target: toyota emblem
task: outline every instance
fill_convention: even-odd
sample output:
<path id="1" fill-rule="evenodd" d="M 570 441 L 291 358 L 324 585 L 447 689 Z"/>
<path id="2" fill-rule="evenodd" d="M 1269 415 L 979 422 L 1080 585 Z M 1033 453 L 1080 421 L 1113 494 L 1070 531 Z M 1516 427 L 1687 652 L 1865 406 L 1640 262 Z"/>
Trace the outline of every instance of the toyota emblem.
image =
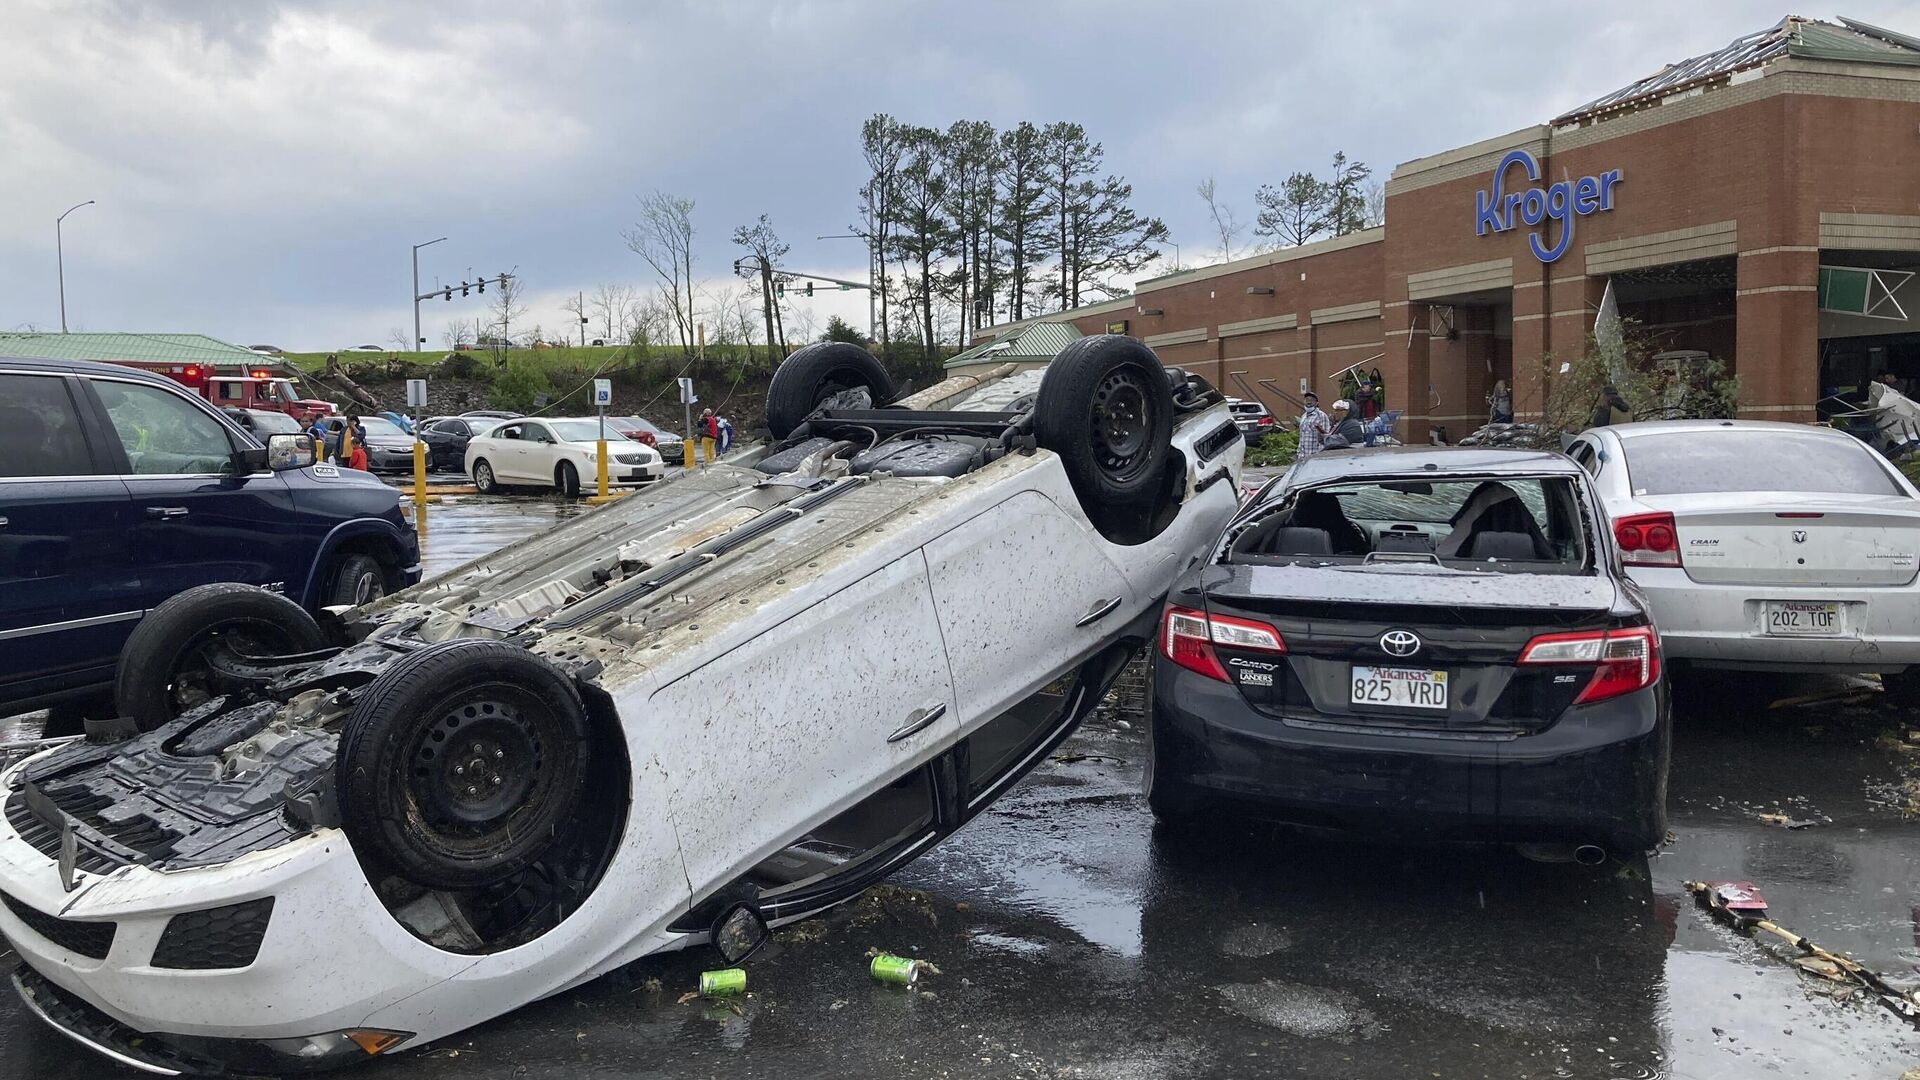
<path id="1" fill-rule="evenodd" d="M 1388 654 L 1397 657 L 1410 657 L 1419 651 L 1422 645 L 1420 638 L 1409 630 L 1395 629 L 1384 633 L 1379 640 L 1380 647 Z"/>
<path id="2" fill-rule="evenodd" d="M 1792 530 L 1792 540 L 1796 543 L 1806 543 L 1808 536 L 1807 532 L 1802 530 Z"/>

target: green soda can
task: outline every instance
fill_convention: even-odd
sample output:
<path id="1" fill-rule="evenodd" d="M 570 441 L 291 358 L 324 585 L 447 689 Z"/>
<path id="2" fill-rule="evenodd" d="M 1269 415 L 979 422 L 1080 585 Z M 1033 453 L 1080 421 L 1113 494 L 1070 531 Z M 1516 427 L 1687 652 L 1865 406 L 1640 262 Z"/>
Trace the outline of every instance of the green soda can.
<path id="1" fill-rule="evenodd" d="M 745 993 L 747 977 L 744 969 L 737 968 L 702 971 L 699 980 L 699 993 L 705 997 L 713 997 L 736 996 Z"/>
<path id="2" fill-rule="evenodd" d="M 920 969 L 919 961 L 887 954 L 873 956 L 870 966 L 870 975 L 879 982 L 909 987 L 914 985 L 919 977 Z"/>

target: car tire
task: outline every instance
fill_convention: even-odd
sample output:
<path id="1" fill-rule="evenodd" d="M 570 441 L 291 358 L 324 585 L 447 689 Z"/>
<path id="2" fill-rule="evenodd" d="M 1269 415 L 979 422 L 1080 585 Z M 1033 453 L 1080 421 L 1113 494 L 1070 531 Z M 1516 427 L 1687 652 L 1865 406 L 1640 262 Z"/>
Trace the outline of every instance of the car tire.
<path id="1" fill-rule="evenodd" d="M 117 716 L 132 719 L 141 731 L 151 731 L 213 695 L 204 674 L 203 650 L 216 637 L 228 637 L 239 650 L 254 655 L 279 655 L 309 652 L 324 648 L 329 642 L 311 614 L 283 595 L 240 583 L 217 583 L 190 588 L 166 600 L 143 618 L 122 649 L 112 693 Z"/>
<path id="2" fill-rule="evenodd" d="M 501 489 L 490 464 L 484 458 L 476 460 L 473 469 L 473 477 L 476 489 L 479 493 L 491 495 L 500 493 Z"/>
<path id="3" fill-rule="evenodd" d="M 580 483 L 578 473 L 573 464 L 569 462 L 561 462 L 555 472 L 555 487 L 563 495 L 569 498 L 579 497 L 580 491 Z"/>
<path id="4" fill-rule="evenodd" d="M 1090 508 L 1140 504 L 1152 500 L 1164 490 L 1166 466 L 1171 457 L 1172 395 L 1165 369 L 1150 348 L 1134 338 L 1116 335 L 1099 335 L 1076 340 L 1063 349 L 1047 369 L 1036 398 L 1033 421 L 1038 444 L 1060 456 L 1083 505 Z"/>
<path id="5" fill-rule="evenodd" d="M 342 559 L 334 574 L 327 595 L 327 605 L 332 606 L 342 605 L 356 607 L 382 599 L 386 594 L 386 574 L 381 564 L 371 556 L 363 554 L 349 554 Z"/>
<path id="6" fill-rule="evenodd" d="M 581 805 L 588 768 L 590 738 L 586 710 L 569 676 L 521 646 L 467 638 L 439 643 L 392 663 L 366 690 L 343 725 L 335 778 L 345 832 L 362 858 L 421 887 L 462 890 L 498 883 L 529 867 L 558 845 Z"/>
<path id="7" fill-rule="evenodd" d="M 863 348 L 848 342 L 820 342 L 801 348 L 782 361 L 774 373 L 767 392 L 766 407 L 769 429 L 775 440 L 784 439 L 828 398 L 843 391 L 866 387 L 876 408 L 891 403 L 897 394 L 893 382 L 881 362 Z"/>

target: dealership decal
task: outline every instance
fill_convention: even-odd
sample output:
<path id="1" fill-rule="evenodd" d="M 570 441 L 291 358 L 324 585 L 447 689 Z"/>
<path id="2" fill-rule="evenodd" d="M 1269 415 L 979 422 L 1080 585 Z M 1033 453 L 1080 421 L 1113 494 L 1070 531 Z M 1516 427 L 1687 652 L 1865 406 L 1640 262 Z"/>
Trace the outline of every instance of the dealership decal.
<path id="1" fill-rule="evenodd" d="M 1521 224 L 1540 227 L 1528 236 L 1530 250 L 1541 263 L 1555 262 L 1569 249 L 1574 232 L 1575 218 L 1613 209 L 1614 187 L 1623 179 L 1622 169 L 1612 169 L 1598 175 L 1559 181 L 1540 187 L 1541 171 L 1537 160 L 1526 150 L 1513 150 L 1503 157 L 1495 170 L 1490 191 L 1476 192 L 1476 234 L 1504 233 Z M 1517 192 L 1506 191 L 1506 175 L 1514 165 L 1519 165 L 1532 186 Z M 1546 243 L 1549 222 L 1559 222 L 1558 238 L 1550 245 Z"/>

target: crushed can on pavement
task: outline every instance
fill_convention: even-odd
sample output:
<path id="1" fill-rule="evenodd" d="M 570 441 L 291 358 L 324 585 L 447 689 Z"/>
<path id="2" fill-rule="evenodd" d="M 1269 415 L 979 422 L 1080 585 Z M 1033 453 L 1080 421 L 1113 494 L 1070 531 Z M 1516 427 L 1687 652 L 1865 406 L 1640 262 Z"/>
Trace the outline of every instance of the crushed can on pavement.
<path id="1" fill-rule="evenodd" d="M 737 996 L 745 993 L 747 981 L 746 971 L 740 968 L 729 968 L 701 972 L 699 980 L 699 994 L 703 997 L 722 997 Z"/>

